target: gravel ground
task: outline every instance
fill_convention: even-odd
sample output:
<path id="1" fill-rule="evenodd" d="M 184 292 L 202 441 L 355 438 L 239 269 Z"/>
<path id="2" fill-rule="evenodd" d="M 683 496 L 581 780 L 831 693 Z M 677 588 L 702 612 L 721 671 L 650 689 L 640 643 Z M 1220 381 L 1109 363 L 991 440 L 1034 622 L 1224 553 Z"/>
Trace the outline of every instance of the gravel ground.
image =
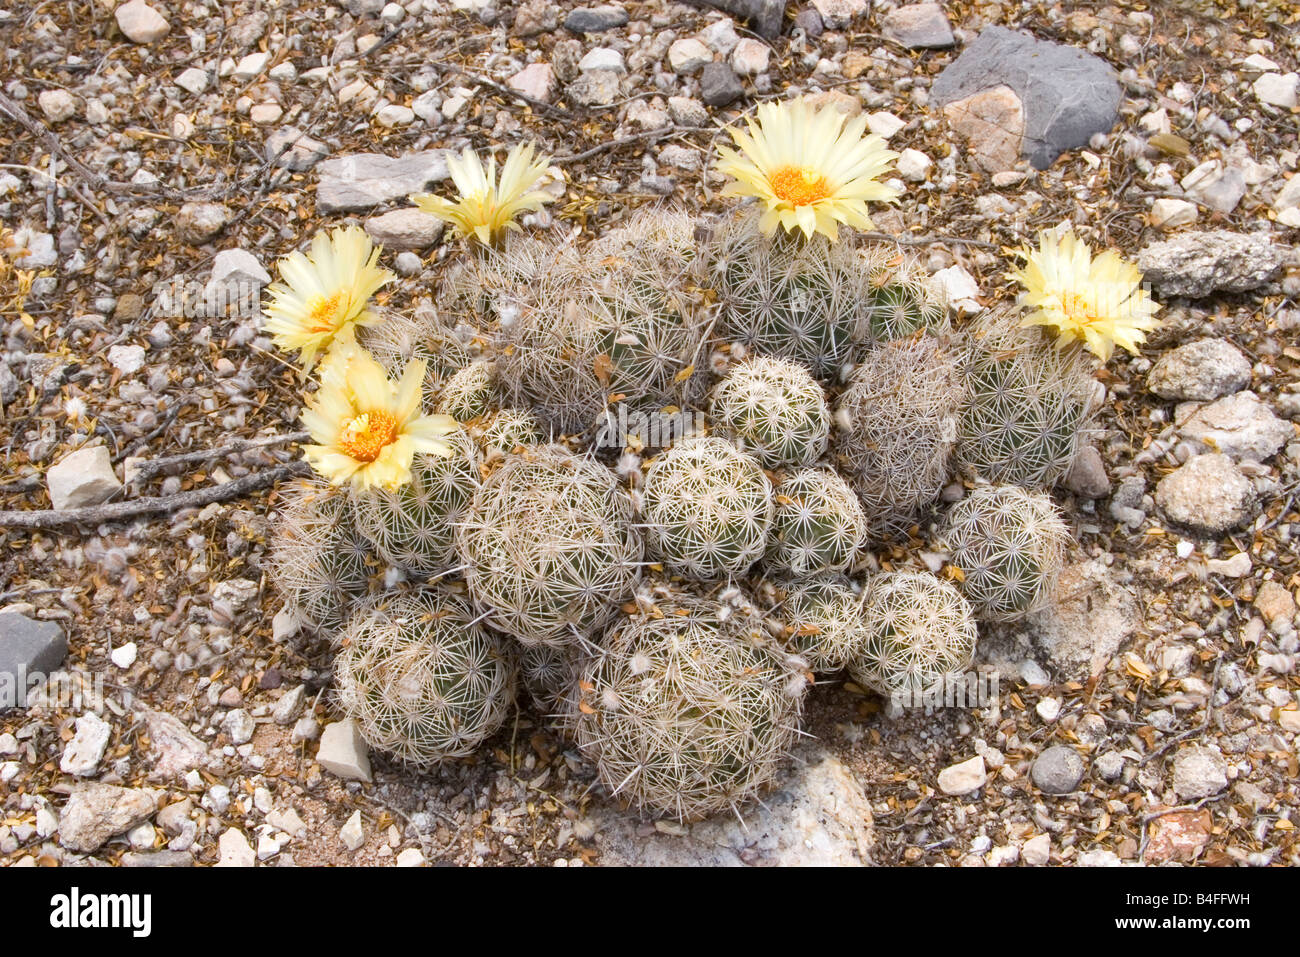
<path id="1" fill-rule="evenodd" d="M 876 219 L 935 272 L 975 278 L 981 306 L 1010 298 L 1004 251 L 1065 220 L 1130 257 L 1163 240 L 1219 228 L 1276 244 L 1279 262 L 1265 279 L 1190 300 L 1162 294 L 1164 325 L 1138 357 L 1118 356 L 1100 374 L 1098 456 L 1057 493 L 1077 533 L 1058 608 L 1020 627 L 983 630 L 978 660 L 1001 688 L 991 705 L 896 715 L 840 677 L 812 690 L 805 727 L 819 742 L 794 765 L 791 806 L 812 801 L 818 837 L 786 848 L 760 832 L 792 826 L 775 800 L 734 844 L 743 863 L 862 859 L 887 864 L 1297 864 L 1297 564 L 1300 388 L 1298 219 L 1297 108 L 1265 103 L 1300 67 L 1300 35 L 1245 9 L 1210 19 L 1169 4 L 945 2 L 956 45 L 912 49 L 900 40 L 891 5 L 842 0 L 795 3 L 767 58 L 744 27 L 702 7 L 648 0 L 584 15 L 601 33 L 565 29 L 577 3 L 410 0 L 149 3 L 168 20 L 166 32 L 140 0 L 116 10 L 107 2 L 14 5 L 0 14 L 5 63 L 0 75 L 0 220 L 30 253 L 18 266 L 39 272 L 20 316 L 14 276 L 0 275 L 5 340 L 0 372 L 0 496 L 6 510 L 49 509 L 46 470 L 81 447 L 102 446 L 119 479 L 135 474 L 117 500 L 198 492 L 198 505 L 129 521 L 55 528 L 0 522 L 0 604 L 65 629 L 70 671 L 104 682 L 100 723 L 56 702 L 0 713 L 0 863 L 17 864 L 361 863 L 594 864 L 635 859 L 636 841 L 665 839 L 664 860 L 731 861 L 700 848 L 710 837 L 622 811 L 593 783 L 594 771 L 527 706 L 478 756 L 419 777 L 373 755 L 374 784 L 343 780 L 317 764 L 315 736 L 332 719 L 327 648 L 275 626 L 279 602 L 263 573 L 274 485 L 297 453 L 283 442 L 170 460 L 296 430 L 301 392 L 252 317 L 168 315 L 158 283 L 207 283 L 219 252 L 244 249 L 266 269 L 322 226 L 370 219 L 405 200 L 331 212 L 330 161 L 370 151 L 393 157 L 535 137 L 564 170 L 564 195 L 529 228 L 597 234 L 665 197 L 694 209 L 724 209 L 707 163 L 721 128 L 760 101 L 806 91 L 869 114 L 909 158 L 906 201 Z M 1116 127 L 1040 172 L 1028 166 L 990 174 L 945 120 L 929 89 L 937 75 L 991 24 L 1088 50 L 1116 68 L 1124 91 Z M 385 306 L 417 310 L 461 245 L 421 235 L 422 255 L 385 253 L 403 276 Z M 1187 174 L 1213 159 L 1229 174 L 1199 192 Z M 1235 530 L 1214 526 L 1236 481 L 1243 486 Z M 917 541 L 878 557 L 900 567 L 927 561 Z M 687 54 L 736 65 L 743 76 L 693 68 Z M 1221 340 L 1209 360 L 1173 351 L 1203 339 Z M 247 493 L 204 504 L 202 494 L 241 480 Z M 288 129 L 311 138 L 280 157 Z M 1160 484 L 1193 458 L 1204 468 Z"/>

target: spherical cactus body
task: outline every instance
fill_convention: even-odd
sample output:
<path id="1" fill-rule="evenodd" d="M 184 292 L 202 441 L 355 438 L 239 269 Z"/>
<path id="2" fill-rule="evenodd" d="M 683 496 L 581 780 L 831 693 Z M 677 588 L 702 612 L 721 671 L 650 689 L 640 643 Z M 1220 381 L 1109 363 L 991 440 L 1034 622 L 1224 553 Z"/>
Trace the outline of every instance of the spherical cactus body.
<path id="1" fill-rule="evenodd" d="M 600 779 L 614 796 L 658 814 L 689 820 L 736 807 L 760 793 L 773 779 L 796 734 L 806 682 L 799 663 L 767 644 L 760 620 L 725 614 L 714 601 L 687 600 L 664 606 L 659 617 L 639 616 L 620 622 L 584 671 L 579 708 L 578 741 L 595 760 Z"/>
<path id="2" fill-rule="evenodd" d="M 561 447 L 548 444 L 509 455 L 475 494 L 457 531 L 457 545 L 471 595 L 485 609 L 487 623 L 527 644 L 579 644 L 608 619 L 632 590 L 642 556 L 642 541 L 632 522 L 632 503 L 607 468 L 590 459 L 576 456 Z"/>
<path id="3" fill-rule="evenodd" d="M 271 555 L 272 578 L 291 609 L 307 624 L 329 633 L 343 624 L 349 604 L 366 593 L 370 577 L 377 564 L 367 540 L 357 531 L 353 504 L 347 493 L 318 482 L 304 482 L 289 489 L 276 518 Z"/>
<path id="4" fill-rule="evenodd" d="M 1049 496 L 1013 486 L 987 487 L 977 488 L 949 510 L 943 534 L 953 565 L 960 570 L 960 587 L 980 617 L 992 620 L 1014 620 L 1042 609 L 1051 603 L 1070 537 L 1066 526 Z"/>
<path id="5" fill-rule="evenodd" d="M 866 516 L 854 491 L 842 477 L 830 469 L 812 468 L 795 471 L 786 476 L 776 488 L 774 516 L 767 554 L 767 563 L 776 569 L 795 576 L 804 576 L 845 570 L 852 563 L 858 550 L 866 541 L 868 529 Z"/>
<path id="6" fill-rule="evenodd" d="M 848 670 L 856 683 L 884 695 L 914 699 L 941 692 L 943 684 L 971 666 L 978 630 L 969 604 L 953 585 L 928 573 L 894 572 L 875 576 L 867 582 L 862 613 L 870 631 L 862 651 L 848 662 Z"/>
<path id="7" fill-rule="evenodd" d="M 476 420 L 488 414 L 495 403 L 495 376 L 492 363 L 477 359 L 455 373 L 444 383 L 436 408 L 438 413 L 448 415 L 460 422 Z"/>
<path id="8" fill-rule="evenodd" d="M 863 594 L 854 588 L 849 580 L 839 575 L 796 581 L 789 586 L 780 613 L 790 632 L 787 644 L 814 672 L 827 673 L 838 671 L 864 652 L 871 633 L 871 626 L 865 615 Z"/>
<path id="9" fill-rule="evenodd" d="M 464 431 L 457 431 L 446 437 L 454 452 L 448 457 L 424 454 L 413 457 L 410 482 L 395 489 L 373 488 L 353 496 L 358 527 L 386 561 L 415 575 L 427 577 L 445 572 L 458 564 L 454 543 L 455 530 L 471 497 L 480 484 L 477 460 L 472 442 Z"/>
<path id="10" fill-rule="evenodd" d="M 685 440 L 655 460 L 647 471 L 643 493 L 643 512 L 649 553 L 675 572 L 704 579 L 740 574 L 765 553 L 774 508 L 771 483 L 755 460 L 724 440 L 710 437 Z"/>
<path id="11" fill-rule="evenodd" d="M 810 465 L 825 453 L 831 422 L 830 413 L 823 390 L 805 367 L 786 360 L 758 357 L 736 366 L 714 390 L 711 415 L 716 430 L 756 457 L 766 467 Z"/>
<path id="12" fill-rule="evenodd" d="M 343 710 L 357 725 L 368 745 L 419 767 L 471 754 L 503 724 L 514 700 L 514 669 L 504 640 L 476 621 L 469 602 L 440 587 L 391 595 L 355 611 L 344 632 L 345 641 L 336 662 L 335 677 Z"/>

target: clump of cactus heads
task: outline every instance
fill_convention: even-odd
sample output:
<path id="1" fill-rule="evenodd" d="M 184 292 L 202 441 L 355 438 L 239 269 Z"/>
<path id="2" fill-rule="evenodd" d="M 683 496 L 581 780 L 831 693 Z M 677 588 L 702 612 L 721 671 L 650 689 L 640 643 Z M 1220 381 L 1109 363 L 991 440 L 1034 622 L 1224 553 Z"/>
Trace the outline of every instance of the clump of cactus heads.
<path id="1" fill-rule="evenodd" d="M 772 781 L 797 732 L 806 680 L 800 664 L 769 644 L 760 621 L 713 602 L 694 598 L 659 604 L 654 617 L 642 615 L 620 622 L 585 669 L 580 687 L 578 741 L 595 760 L 600 780 L 614 796 L 651 811 L 686 821 L 737 806 L 760 793 Z"/>
<path id="2" fill-rule="evenodd" d="M 871 349 L 853 375 L 837 409 L 835 456 L 861 500 L 874 531 L 898 526 L 917 509 L 935 500 L 948 480 L 957 433 L 957 420 L 965 396 L 955 351 L 944 338 L 924 337 L 881 343 Z"/>
<path id="3" fill-rule="evenodd" d="M 982 618 L 999 621 L 1015 620 L 1050 605 L 1071 535 L 1049 496 L 1013 486 L 978 487 L 949 510 L 943 537 L 959 576 L 960 588 Z"/>
<path id="4" fill-rule="evenodd" d="M 485 460 L 491 461 L 513 452 L 523 446 L 540 444 L 546 440 L 542 425 L 533 414 L 523 409 L 506 408 L 491 413 L 473 432 L 473 437 Z"/>
<path id="5" fill-rule="evenodd" d="M 368 745 L 419 767 L 471 754 L 502 725 L 514 701 L 514 669 L 503 639 L 478 623 L 467 601 L 442 588 L 433 588 L 399 594 L 356 610 L 343 633 L 342 649 L 335 662 L 335 678 L 343 711 L 354 720 Z"/>
<path id="6" fill-rule="evenodd" d="M 850 240 L 831 244 L 822 234 L 805 239 L 779 234 L 767 239 L 757 228 L 757 211 L 747 210 L 718 224 L 705 247 L 710 279 L 720 304 L 721 336 L 759 355 L 782 357 L 808 366 L 819 379 L 835 378 L 867 333 L 865 307 L 868 300 L 868 274 Z"/>
<path id="7" fill-rule="evenodd" d="M 957 460 L 961 468 L 990 481 L 1036 487 L 1050 487 L 1067 471 L 1076 454 L 1090 418 L 1088 392 L 1091 377 L 1081 362 L 1079 352 L 1056 349 L 1038 329 L 1023 329 L 1005 314 L 984 319 L 971 333 L 964 366 L 969 395 L 959 421 Z"/>
<path id="8" fill-rule="evenodd" d="M 782 359 L 756 357 L 734 367 L 714 391 L 710 415 L 717 431 L 757 457 L 767 467 L 810 465 L 825 453 L 830 427 L 830 413 L 823 390 L 804 366 Z"/>
<path id="9" fill-rule="evenodd" d="M 455 537 L 471 595 L 485 610 L 487 623 L 527 644 L 575 645 L 604 624 L 632 590 L 642 556 L 642 542 L 632 523 L 632 503 L 608 469 L 591 459 L 575 456 L 560 446 L 546 445 L 510 455 L 474 495 Z"/>
<path id="10" fill-rule="evenodd" d="M 452 330 L 443 325 L 436 312 L 427 303 L 412 316 L 386 310 L 382 323 L 357 329 L 358 342 L 383 366 L 392 378 L 398 379 L 411 359 L 424 359 L 426 363 L 423 397 L 425 408 L 433 409 L 444 382 L 469 364 L 470 360 L 467 350 Z"/>
<path id="11" fill-rule="evenodd" d="M 871 272 L 870 288 L 866 300 L 867 321 L 871 338 L 876 341 L 887 341 L 910 337 L 918 332 L 945 333 L 950 327 L 948 306 L 943 290 L 927 278 L 917 264 L 911 261 L 900 266 L 893 260 L 884 263 L 877 252 L 867 261 Z"/>
<path id="12" fill-rule="evenodd" d="M 948 679 L 970 667 L 978 630 L 969 604 L 953 585 L 928 573 L 895 572 L 876 575 L 866 583 L 862 614 L 870 632 L 860 653 L 851 659 L 847 668 L 856 683 L 884 695 L 915 698 L 936 693 Z"/>
<path id="13" fill-rule="evenodd" d="M 427 577 L 445 572 L 459 564 L 455 551 L 454 532 L 472 495 L 480 483 L 474 447 L 468 435 L 461 429 L 445 438 L 454 451 L 451 456 L 418 455 L 412 460 L 410 482 L 392 490 L 375 487 L 353 495 L 357 526 L 372 543 L 380 556 L 390 563 L 416 575 Z"/>
<path id="14" fill-rule="evenodd" d="M 516 289 L 530 286 L 546 274 L 553 265 L 559 251 L 553 242 L 523 233 L 513 231 L 506 234 L 500 243 L 490 246 L 477 243 L 472 255 L 458 261 L 447 269 L 440 285 L 438 300 L 440 309 L 451 318 L 477 329 L 487 330 L 512 321 L 515 311 L 512 305 Z"/>
<path id="15" fill-rule="evenodd" d="M 790 632 L 787 645 L 817 673 L 828 673 L 840 670 L 865 650 L 871 629 L 864 611 L 864 595 L 855 590 L 849 580 L 839 575 L 800 581 L 790 586 L 780 613 Z"/>
<path id="16" fill-rule="evenodd" d="M 706 328 L 702 295 L 682 283 L 690 261 L 681 257 L 693 234 L 690 218 L 673 214 L 648 214 L 646 222 L 615 232 L 592 248 L 605 255 L 560 255 L 546 276 L 519 291 L 512 322 L 502 324 L 498 363 L 503 386 L 512 404 L 530 407 L 552 428 L 576 434 L 598 425 L 610 405 L 624 401 L 633 411 L 654 411 L 668 405 L 687 406 L 698 400 L 704 388 L 703 376 L 693 375 Z"/>
<path id="17" fill-rule="evenodd" d="M 303 482 L 286 490 L 284 504 L 278 509 L 270 558 L 272 578 L 291 609 L 310 626 L 329 633 L 344 624 L 348 605 L 367 591 L 370 575 L 376 563 L 366 540 L 356 529 L 353 503 L 346 493 L 319 482 Z"/>
<path id="18" fill-rule="evenodd" d="M 705 580 L 741 573 L 765 553 L 774 507 L 771 483 L 755 459 L 720 438 L 689 438 L 656 459 L 647 470 L 643 492 L 643 511 L 649 552 L 675 572 Z"/>
<path id="19" fill-rule="evenodd" d="M 477 359 L 455 373 L 443 385 L 436 409 L 438 413 L 450 416 L 460 422 L 466 422 L 477 419 L 487 414 L 493 406 L 495 395 L 495 378 L 492 363 Z"/>
<path id="20" fill-rule="evenodd" d="M 796 471 L 786 476 L 776 489 L 774 515 L 767 554 L 767 564 L 798 577 L 845 570 L 852 562 L 858 549 L 865 543 L 868 529 L 866 517 L 854 491 L 842 477 L 830 469 L 812 468 Z"/>

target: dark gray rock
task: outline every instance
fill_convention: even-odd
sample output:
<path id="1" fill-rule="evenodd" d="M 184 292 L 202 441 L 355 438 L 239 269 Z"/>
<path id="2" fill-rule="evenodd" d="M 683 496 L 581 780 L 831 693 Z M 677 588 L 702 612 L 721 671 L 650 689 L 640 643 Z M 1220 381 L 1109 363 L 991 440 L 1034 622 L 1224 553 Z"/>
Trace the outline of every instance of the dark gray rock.
<path id="1" fill-rule="evenodd" d="M 597 33 L 619 28 L 627 24 L 629 17 L 625 9 L 619 6 L 605 5 L 591 8 L 579 8 L 571 11 L 566 17 L 564 23 L 565 28 L 576 33 Z"/>
<path id="2" fill-rule="evenodd" d="M 706 4 L 723 11 L 738 19 L 748 21 L 749 27 L 760 36 L 768 40 L 775 39 L 780 33 L 787 4 L 785 0 L 701 0 Z M 817 28 L 815 33 L 804 26 L 809 37 L 819 36 L 822 31 L 822 20 L 816 10 L 800 11 L 796 21 L 806 13 L 811 13 L 815 20 Z"/>
<path id="3" fill-rule="evenodd" d="M 701 98 L 707 105 L 718 107 L 726 106 L 743 95 L 743 89 L 739 79 L 729 65 L 719 60 L 704 65 L 700 78 Z"/>
<path id="4" fill-rule="evenodd" d="M 1031 776 L 1035 785 L 1046 794 L 1066 794 L 1075 790 L 1083 776 L 1085 769 L 1084 760 L 1075 749 L 1067 746 L 1057 745 L 1044 750 L 1035 761 L 1031 769 Z"/>
<path id="5" fill-rule="evenodd" d="M 994 26 L 986 28 L 936 80 L 931 92 L 941 107 L 1003 84 L 1013 90 L 1023 103 L 1026 127 L 1021 152 L 1040 170 L 1049 167 L 1062 152 L 1086 145 L 1094 134 L 1108 132 L 1117 121 L 1122 92 L 1114 71 L 1103 60 L 1073 47 L 1040 40 L 1023 33 Z"/>
<path id="6" fill-rule="evenodd" d="M 1196 299 L 1218 292 L 1240 293 L 1252 291 L 1276 279 L 1281 272 L 1290 252 L 1287 247 L 1272 244 L 1268 234 L 1243 234 L 1222 230 L 1183 232 L 1170 239 L 1149 245 L 1139 252 L 1137 265 L 1161 297 L 1181 296 Z"/>
<path id="7" fill-rule="evenodd" d="M 424 192 L 432 184 L 449 177 L 445 150 L 431 150 L 396 158 L 374 153 L 354 154 L 332 158 L 319 165 L 320 180 L 316 195 L 318 210 L 323 213 L 362 211 L 392 200 L 403 199 L 413 193 Z"/>
<path id="8" fill-rule="evenodd" d="M 1098 499 L 1103 498 L 1110 493 L 1110 484 L 1101 455 L 1095 447 L 1090 445 L 1082 447 L 1076 455 L 1062 481 L 1063 486 L 1083 499 Z"/>
<path id="9" fill-rule="evenodd" d="M 21 693 L 27 689 L 26 677 L 36 673 L 48 675 L 59 670 L 66 658 L 68 645 L 62 628 L 54 622 L 34 620 L 16 612 L 0 612 L 0 711 L 17 704 Z M 5 700 L 12 694 L 15 700 Z"/>
<path id="10" fill-rule="evenodd" d="M 825 30 L 825 26 L 819 13 L 815 9 L 807 8 L 798 12 L 795 17 L 795 25 L 803 29 L 807 37 L 815 39 L 821 36 Z"/>

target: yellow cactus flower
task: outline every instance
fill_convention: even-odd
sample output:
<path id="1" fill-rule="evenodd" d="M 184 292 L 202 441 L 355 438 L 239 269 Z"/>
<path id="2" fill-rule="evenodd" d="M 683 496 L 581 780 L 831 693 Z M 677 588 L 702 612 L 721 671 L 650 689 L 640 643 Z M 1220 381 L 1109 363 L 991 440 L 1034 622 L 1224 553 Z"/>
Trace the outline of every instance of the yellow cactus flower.
<path id="1" fill-rule="evenodd" d="M 367 310 L 371 296 L 394 278 L 393 273 L 376 265 L 380 252 L 360 227 L 353 226 L 315 235 L 310 253 L 294 252 L 279 261 L 278 270 L 282 281 L 267 288 L 272 298 L 265 310 L 267 318 L 265 329 L 272 334 L 277 345 L 287 350 L 300 350 L 304 373 L 311 370 L 318 355 L 337 338 L 350 338 L 356 325 L 373 325 L 380 318 Z"/>
<path id="2" fill-rule="evenodd" d="M 448 167 L 460 197 L 455 203 L 429 193 L 410 196 L 417 207 L 452 225 L 462 237 L 473 237 L 486 245 L 495 242 L 505 230 L 520 228 L 513 220 L 523 211 L 536 210 L 553 198 L 534 187 L 545 174 L 550 160 L 544 156 L 534 158 L 535 144 L 529 143 L 517 146 L 508 153 L 498 185 L 495 156 L 490 158 L 486 170 L 476 153 L 466 148 L 460 157 L 448 157 Z"/>
<path id="3" fill-rule="evenodd" d="M 840 222 L 860 230 L 874 227 L 867 213 L 867 202 L 895 202 L 902 191 L 877 181 L 899 155 L 885 147 L 883 138 L 875 134 L 865 136 L 866 116 L 849 119 L 832 105 L 815 112 L 803 99 L 778 104 L 766 103 L 757 107 L 757 120 L 747 117 L 748 133 L 735 128 L 728 130 L 740 152 L 720 146 L 718 169 L 735 180 L 724 189 L 724 195 L 758 197 L 766 207 L 759 228 L 770 237 L 779 225 L 789 232 L 800 229 L 808 239 L 819 232 L 836 241 Z"/>
<path id="4" fill-rule="evenodd" d="M 301 419 L 317 444 L 303 445 L 306 460 L 333 485 L 348 483 L 361 490 L 372 486 L 394 489 L 410 481 L 412 457 L 419 452 L 450 456 L 453 448 L 442 439 L 460 427 L 450 416 L 422 414 L 421 397 L 426 361 L 411 360 L 397 384 L 389 379 L 381 365 L 362 349 L 352 343 L 342 343 L 330 352 L 322 366 L 321 387 L 310 399 Z"/>
<path id="5" fill-rule="evenodd" d="M 1033 310 L 1021 324 L 1052 327 L 1060 347 L 1077 340 L 1104 362 L 1108 360 L 1117 344 L 1135 355 L 1147 332 L 1158 325 L 1153 315 L 1161 308 L 1142 287 L 1142 274 L 1135 265 L 1109 249 L 1094 258 L 1088 245 L 1069 231 L 1059 238 L 1049 233 L 1040 233 L 1038 250 L 1026 246 L 1017 252 L 1026 260 L 1024 267 L 1008 272 L 1007 278 L 1020 282 L 1024 288 L 1017 303 Z"/>

